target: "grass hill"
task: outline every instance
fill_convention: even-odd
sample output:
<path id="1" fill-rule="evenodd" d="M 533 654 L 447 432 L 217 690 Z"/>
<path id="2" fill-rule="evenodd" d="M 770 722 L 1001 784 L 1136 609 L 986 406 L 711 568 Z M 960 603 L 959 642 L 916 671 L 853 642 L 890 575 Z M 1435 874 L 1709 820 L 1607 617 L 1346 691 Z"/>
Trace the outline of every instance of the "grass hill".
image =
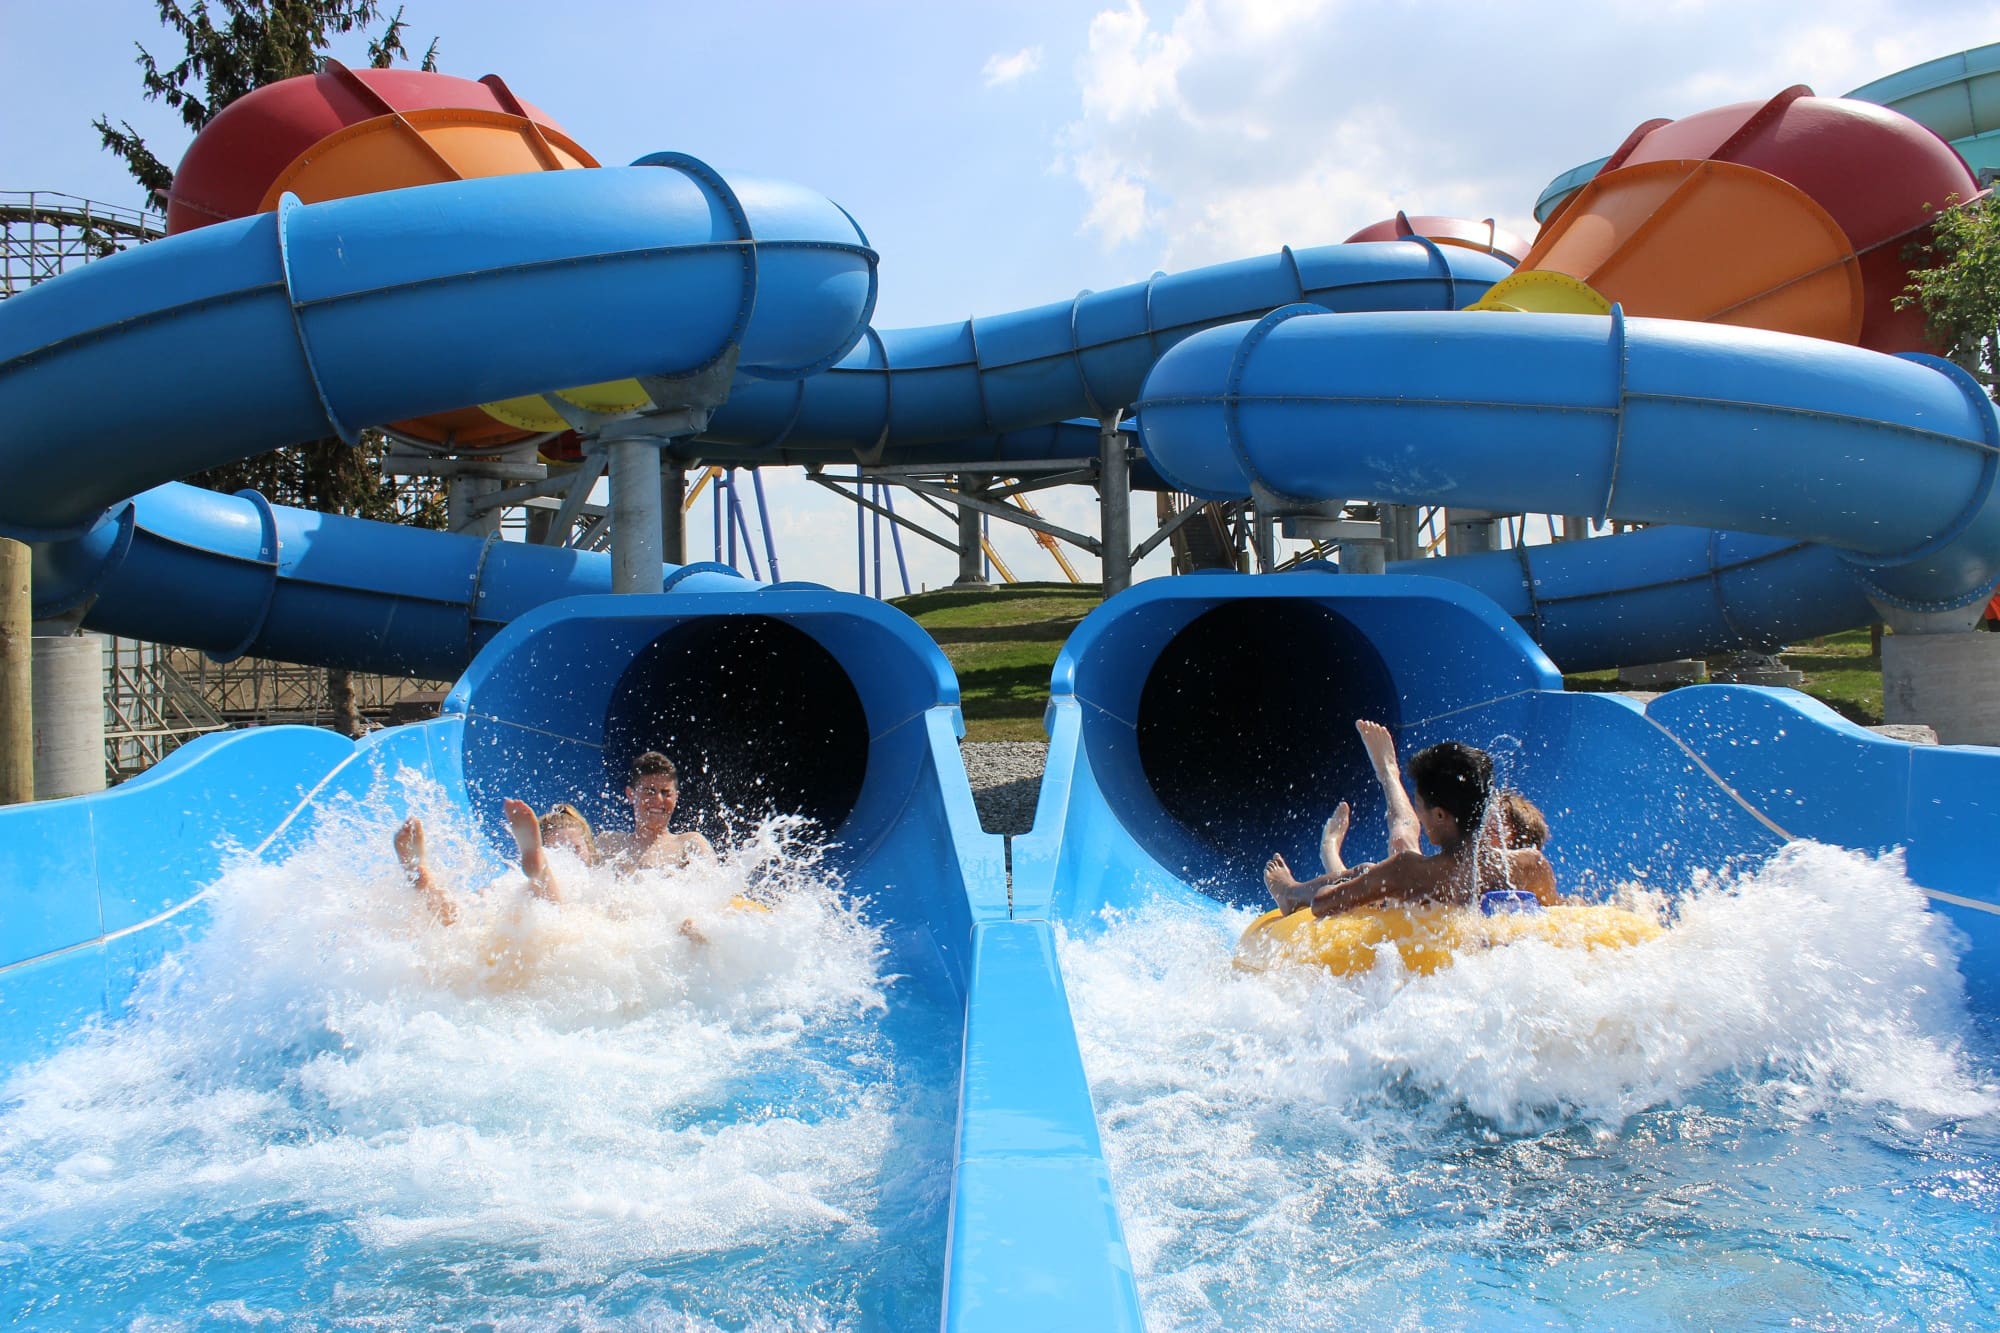
<path id="1" fill-rule="evenodd" d="M 959 677 L 968 741 L 1043 741 L 1042 718 L 1053 662 L 1070 632 L 1102 600 L 1098 586 L 1061 583 L 1022 583 L 975 590 L 948 588 L 897 599 L 892 603 L 917 620 L 943 648 Z M 1872 649 L 1869 631 L 1860 629 L 1799 645 L 1781 655 L 1788 666 L 1806 672 L 1805 690 L 1853 720 L 1868 726 L 1882 722 L 1881 662 Z M 1573 689 L 1616 689 L 1615 672 L 1601 672 L 1570 678 Z"/>
<path id="2" fill-rule="evenodd" d="M 897 599 L 892 603 L 918 621 L 942 647 L 959 677 L 968 741 L 1043 741 L 1042 717 L 1055 658 L 1072 629 L 1102 601 L 1099 586 L 1061 583 L 1019 583 L 969 590 L 948 588 Z"/>

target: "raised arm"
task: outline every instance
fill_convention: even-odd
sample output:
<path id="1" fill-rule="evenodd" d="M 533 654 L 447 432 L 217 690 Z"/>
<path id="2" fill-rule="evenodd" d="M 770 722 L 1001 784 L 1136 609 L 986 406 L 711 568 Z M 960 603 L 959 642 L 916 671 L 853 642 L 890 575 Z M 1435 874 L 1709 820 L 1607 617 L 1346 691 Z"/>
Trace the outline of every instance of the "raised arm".
<path id="1" fill-rule="evenodd" d="M 1405 788 L 1395 750 L 1393 738 L 1383 725 L 1369 720 L 1357 720 L 1356 725 L 1385 798 L 1389 854 L 1420 851 L 1421 827 Z"/>
<path id="2" fill-rule="evenodd" d="M 1415 851 L 1401 851 L 1381 862 L 1368 866 L 1346 878 L 1321 886 L 1312 896 L 1311 905 L 1315 917 L 1327 916 L 1382 902 L 1422 902 L 1445 896 L 1453 866 L 1447 857 L 1426 857 Z"/>

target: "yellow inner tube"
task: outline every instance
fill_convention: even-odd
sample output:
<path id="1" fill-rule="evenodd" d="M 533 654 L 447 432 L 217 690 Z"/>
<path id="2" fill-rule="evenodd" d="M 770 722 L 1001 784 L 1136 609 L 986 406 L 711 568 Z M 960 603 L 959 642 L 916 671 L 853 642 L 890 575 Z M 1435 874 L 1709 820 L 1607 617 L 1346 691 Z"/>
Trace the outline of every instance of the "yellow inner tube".
<path id="1" fill-rule="evenodd" d="M 1572 948 L 1620 948 L 1642 943 L 1662 934 L 1662 927 L 1649 917 L 1620 907 L 1590 904 L 1566 904 L 1530 912 L 1508 912 L 1487 916 L 1472 907 L 1394 907 L 1358 910 L 1316 919 L 1307 907 L 1287 916 L 1274 909 L 1259 918 L 1244 931 L 1236 951 L 1236 967 L 1259 972 L 1280 964 L 1317 964 L 1339 975 L 1360 975 L 1376 966 L 1383 946 L 1393 946 L 1408 971 L 1427 975 L 1452 965 L 1460 952 L 1532 939 Z"/>

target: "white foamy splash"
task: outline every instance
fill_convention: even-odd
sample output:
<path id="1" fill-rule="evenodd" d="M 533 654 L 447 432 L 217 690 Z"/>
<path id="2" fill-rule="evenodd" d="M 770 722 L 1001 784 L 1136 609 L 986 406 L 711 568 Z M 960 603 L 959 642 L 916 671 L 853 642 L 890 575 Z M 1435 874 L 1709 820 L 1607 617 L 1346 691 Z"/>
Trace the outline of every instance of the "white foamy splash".
<path id="1" fill-rule="evenodd" d="M 1392 962 L 1353 980 L 1302 967 L 1250 974 L 1231 968 L 1233 944 L 1252 914 L 1186 906 L 1143 909 L 1061 942 L 1061 959 L 1149 1314 L 1156 1327 L 1300 1327 L 1326 1323 L 1470 1327 L 1540 1312 L 1603 1324 L 1612 1290 L 1683 1294 L 1673 1267 L 1621 1229 L 1621 1214 L 1682 1192 L 1697 1235 L 1747 1205 L 1708 1178 L 1710 1154 L 1795 1135 L 1842 1161 L 1937 1141 L 1940 1123 L 1969 1124 L 1989 1153 L 1999 1141 L 2000 1087 L 1963 1045 L 1965 1030 L 1951 929 L 1902 875 L 1901 862 L 1798 843 L 1740 882 L 1697 885 L 1664 938 L 1629 950 L 1580 951 L 1531 941 L 1467 957 L 1433 977 L 1409 976 Z M 1974 1159 L 1971 1188 L 1990 1212 L 2000 1195 L 2000 1167 Z M 1927 1282 L 1950 1265 L 1931 1252 L 1903 1263 Z M 1635 1255 L 1626 1269 L 1581 1257 L 1594 1246 Z M 1909 1248 L 1953 1246 L 1943 1233 L 1899 1240 Z M 1803 1159 L 1768 1180 L 1783 1193 L 1787 1171 L 1817 1172 Z M 1911 1227 L 1907 1206 L 1876 1231 Z"/>
<path id="2" fill-rule="evenodd" d="M 652 1326 L 705 1326 L 701 1313 L 786 1326 L 851 1323 L 872 1267 L 929 1288 L 939 1258 L 951 1119 L 950 1070 L 908 1068 L 891 1030 L 910 1021 L 884 972 L 882 938 L 793 827 L 767 822 L 719 863 L 622 876 L 551 853 L 568 902 L 536 901 L 431 789 L 414 784 L 438 878 L 459 893 L 459 922 L 441 926 L 422 908 L 393 855 L 390 817 L 358 806 L 333 815 L 306 849 L 280 865 L 239 864 L 212 891 L 212 923 L 144 984 L 130 1015 L 0 1084 L 0 1232 L 24 1247 L 0 1256 L 0 1280 L 57 1257 L 101 1278 L 163 1261 L 156 1283 L 171 1289 L 208 1240 L 292 1226 L 305 1253 L 232 1298 L 220 1286 L 187 1311 L 198 1322 L 254 1322 L 316 1290 L 337 1311 L 433 1309 L 457 1320 L 505 1319 L 517 1298 L 591 1327 L 622 1311 Z M 328 1253 L 405 1289 L 376 1295 L 342 1288 Z M 665 1274 L 651 1289 L 620 1276 L 635 1268 Z M 849 1273 L 845 1284 L 813 1278 L 813 1263 Z"/>

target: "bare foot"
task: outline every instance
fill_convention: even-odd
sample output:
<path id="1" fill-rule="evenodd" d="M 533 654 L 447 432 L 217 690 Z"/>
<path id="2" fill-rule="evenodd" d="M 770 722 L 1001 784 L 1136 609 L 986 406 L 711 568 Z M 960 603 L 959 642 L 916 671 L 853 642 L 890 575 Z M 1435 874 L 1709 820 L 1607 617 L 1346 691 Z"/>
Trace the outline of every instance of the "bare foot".
<path id="1" fill-rule="evenodd" d="M 412 815 L 398 828 L 393 837 L 395 849 L 404 868 L 414 877 L 427 866 L 425 835 L 420 818 Z"/>
<path id="2" fill-rule="evenodd" d="M 397 830 L 392 839 L 399 858 L 415 887 L 432 913 L 442 924 L 449 925 L 455 922 L 458 914 L 455 902 L 437 884 L 428 867 L 426 842 L 421 819 L 411 815 Z"/>
<path id="3" fill-rule="evenodd" d="M 532 892 L 537 896 L 553 902 L 562 901 L 561 893 L 549 869 L 543 847 L 538 817 L 527 803 L 514 797 L 503 800 L 502 811 L 517 845 L 522 869 L 529 881 Z"/>
<path id="4" fill-rule="evenodd" d="M 1264 872 L 1264 882 L 1280 910 L 1288 914 L 1297 909 L 1301 886 L 1290 870 L 1282 854 L 1274 854 L 1267 863 Z"/>
<path id="5" fill-rule="evenodd" d="M 524 801 L 514 798 L 506 798 L 502 804 L 502 811 L 522 856 L 526 857 L 531 850 L 539 852 L 542 846 L 538 819 L 533 809 Z"/>
<path id="6" fill-rule="evenodd" d="M 707 945 L 709 941 L 706 935 L 701 931 L 692 918 L 683 920 L 679 928 L 680 933 L 698 947 Z"/>
<path id="7" fill-rule="evenodd" d="M 1351 811 L 1349 803 L 1342 800 L 1324 826 L 1320 845 L 1323 867 L 1328 874 L 1339 875 L 1346 873 L 1346 867 L 1342 859 L 1342 845 L 1350 825 Z"/>

